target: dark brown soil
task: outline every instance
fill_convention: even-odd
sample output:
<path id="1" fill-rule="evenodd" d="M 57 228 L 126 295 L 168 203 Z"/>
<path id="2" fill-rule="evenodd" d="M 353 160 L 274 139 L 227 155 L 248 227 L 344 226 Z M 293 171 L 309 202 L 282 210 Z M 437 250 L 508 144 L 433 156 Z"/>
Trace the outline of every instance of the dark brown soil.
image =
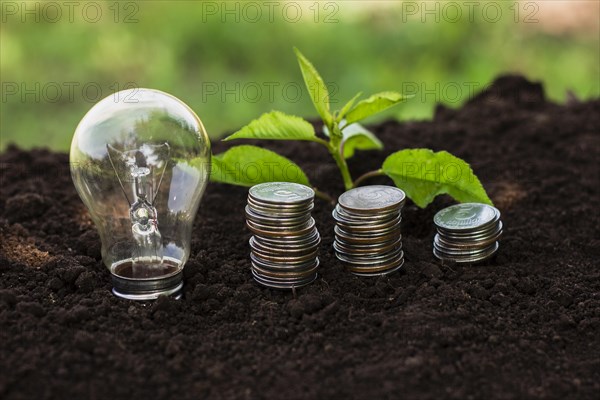
<path id="1" fill-rule="evenodd" d="M 186 293 L 181 301 L 165 298 L 145 304 L 112 297 L 109 274 L 101 263 L 97 233 L 75 191 L 68 173 L 68 156 L 43 150 L 25 151 L 10 147 L 1 157 L 2 174 L 0 208 L 0 399 L 383 399 L 387 398 L 442 399 L 598 398 L 600 391 L 600 177 L 600 100 L 559 105 L 545 101 L 542 86 L 517 77 L 505 77 L 458 111 L 439 107 L 433 122 L 388 122 L 372 128 L 386 144 L 386 151 L 361 153 L 351 162 L 355 175 L 377 167 L 387 153 L 406 147 L 445 149 L 471 162 L 502 214 L 506 230 L 497 258 L 480 266 L 441 267 L 432 257 L 433 214 L 452 200 L 441 197 L 423 211 L 410 203 L 404 209 L 403 231 L 406 260 L 404 271 L 385 278 L 361 279 L 346 273 L 333 256 L 331 206 L 319 200 L 314 213 L 322 236 L 322 279 L 294 294 L 260 288 L 251 280 L 243 209 L 247 189 L 210 184 L 194 227 L 192 256 L 185 269 Z M 308 168 L 316 186 L 340 193 L 341 187 L 335 167 L 316 144 L 268 144 Z M 218 142 L 216 152 L 226 148 Z"/>

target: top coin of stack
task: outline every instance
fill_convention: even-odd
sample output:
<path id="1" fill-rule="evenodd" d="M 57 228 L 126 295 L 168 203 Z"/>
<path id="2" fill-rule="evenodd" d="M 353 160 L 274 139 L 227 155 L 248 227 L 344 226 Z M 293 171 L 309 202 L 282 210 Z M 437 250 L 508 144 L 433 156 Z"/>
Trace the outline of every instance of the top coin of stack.
<path id="1" fill-rule="evenodd" d="M 404 262 L 400 229 L 401 215 L 401 210 L 405 202 L 405 195 L 403 191 L 395 187 L 379 185 L 374 185 L 352 189 L 342 194 L 332 214 L 336 221 L 334 248 L 336 257 L 343 262 L 348 270 L 356 275 L 365 276 L 385 275 L 400 269 Z"/>
<path id="2" fill-rule="evenodd" d="M 434 217 L 434 221 L 438 233 L 434 236 L 433 253 L 439 260 L 460 263 L 476 263 L 487 259 L 496 253 L 499 247 L 498 240 L 502 234 L 503 229 L 499 210 L 489 205 L 476 203 L 465 203 L 448 207 L 438 212 Z"/>
<path id="3" fill-rule="evenodd" d="M 314 207 L 314 191 L 309 187 L 295 183 L 281 182 L 271 182 L 253 186 L 249 191 L 246 212 L 247 225 L 254 234 L 250 240 L 252 273 L 255 280 L 265 286 L 284 289 L 307 285 L 316 279 L 319 262 L 317 255 L 321 238 L 315 226 L 315 221 L 311 216 L 311 211 Z"/>

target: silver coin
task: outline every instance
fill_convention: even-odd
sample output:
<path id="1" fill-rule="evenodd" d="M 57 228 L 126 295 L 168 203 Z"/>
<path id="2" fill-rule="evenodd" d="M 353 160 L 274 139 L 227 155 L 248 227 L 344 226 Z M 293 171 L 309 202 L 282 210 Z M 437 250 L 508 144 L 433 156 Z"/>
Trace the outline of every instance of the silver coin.
<path id="1" fill-rule="evenodd" d="M 276 250 L 265 251 L 259 247 L 258 247 L 254 243 L 251 247 L 251 251 L 255 254 L 263 259 L 270 260 L 276 262 L 280 260 L 292 259 L 292 258 L 309 260 L 317 256 L 319 251 L 319 246 L 313 246 L 312 248 L 300 250 L 292 252 L 288 251 Z"/>
<path id="2" fill-rule="evenodd" d="M 402 259 L 396 266 L 382 271 L 383 272 L 369 272 L 363 273 L 349 269 L 350 272 L 354 275 L 362 277 L 375 277 L 389 275 L 395 272 L 400 270 L 404 264 L 404 259 Z"/>
<path id="3" fill-rule="evenodd" d="M 315 220 L 311 217 L 308 223 L 305 224 L 297 229 L 289 229 L 287 226 L 286 229 L 279 230 L 279 229 L 276 230 L 270 227 L 268 229 L 262 228 L 251 221 L 246 220 L 246 223 L 249 228 L 254 234 L 259 235 L 265 237 L 288 238 L 292 238 L 304 235 L 312 231 L 315 227 Z"/>
<path id="4" fill-rule="evenodd" d="M 316 272 L 313 277 L 310 277 L 302 280 L 292 281 L 286 281 L 282 282 L 278 280 L 269 279 L 261 276 L 252 270 L 253 277 L 256 282 L 262 285 L 270 288 L 279 289 L 293 289 L 302 287 L 307 285 L 313 282 L 317 279 L 318 275 Z"/>
<path id="5" fill-rule="evenodd" d="M 379 253 L 346 253 L 335 250 L 334 253 L 338 259 L 342 261 L 352 263 L 356 261 L 358 265 L 362 261 L 366 262 L 371 261 L 374 259 L 378 259 L 380 261 L 386 259 Z M 394 249 L 397 250 L 401 250 L 403 247 L 399 246 Z M 364 265 L 370 265 L 369 263 Z M 372 261 L 374 262 L 378 260 Z"/>
<path id="6" fill-rule="evenodd" d="M 378 212 L 383 212 L 401 208 L 405 200 L 405 193 L 401 190 L 395 187 L 382 185 L 374 185 L 355 188 L 345 192 L 338 199 L 338 203 L 343 209 L 352 213 L 365 214 L 370 214 Z"/>
<path id="7" fill-rule="evenodd" d="M 348 263 L 358 266 L 363 266 L 376 267 L 389 262 L 395 259 L 403 251 L 399 248 L 394 250 L 373 256 L 364 257 L 362 256 L 354 256 L 356 255 L 349 256 L 339 252 L 335 252 L 337 258 L 342 261 Z"/>
<path id="8" fill-rule="evenodd" d="M 357 266 L 363 266 L 376 267 L 389 262 L 395 259 L 402 251 L 402 249 L 397 249 L 381 254 L 373 255 L 366 257 L 353 255 L 349 256 L 335 251 L 335 255 L 340 261 Z"/>
<path id="9" fill-rule="evenodd" d="M 251 260 L 259 265 L 265 269 L 284 269 L 288 267 L 304 268 L 305 269 L 310 267 L 315 261 L 317 257 L 316 256 L 310 259 L 306 260 L 297 260 L 291 259 L 288 261 L 282 261 L 274 262 L 263 258 L 259 255 L 254 252 L 251 252 L 250 255 Z"/>
<path id="10" fill-rule="evenodd" d="M 312 233 L 303 236 L 299 236 L 297 240 L 291 240 L 287 239 L 283 240 L 274 240 L 256 235 L 253 236 L 255 244 L 261 247 L 267 248 L 271 248 L 281 250 L 288 250 L 303 249 L 311 246 L 320 244 L 321 240 L 320 236 L 315 228 Z"/>
<path id="11" fill-rule="evenodd" d="M 308 198 L 295 202 L 287 202 L 267 201 L 262 198 L 258 198 L 252 195 L 252 191 L 249 191 L 247 198 L 248 201 L 253 203 L 261 207 L 272 209 L 284 209 L 288 210 L 293 209 L 299 209 L 308 207 L 314 202 L 314 198 Z"/>
<path id="12" fill-rule="evenodd" d="M 348 224 L 357 225 L 374 224 L 372 223 L 379 224 L 384 223 L 396 218 L 400 215 L 400 210 L 397 209 L 383 213 L 359 214 L 352 214 L 345 211 L 338 204 L 332 212 L 332 215 L 336 221 Z"/>
<path id="13" fill-rule="evenodd" d="M 257 267 L 261 269 L 273 272 L 290 273 L 302 273 L 308 270 L 311 270 L 319 265 L 319 261 L 318 257 L 310 262 L 302 265 L 296 266 L 273 264 L 266 264 L 260 261 L 251 260 L 252 267 Z"/>
<path id="14" fill-rule="evenodd" d="M 397 240 L 381 246 L 363 246 L 359 247 L 355 245 L 349 246 L 341 243 L 337 240 L 334 240 L 333 245 L 334 250 L 338 252 L 349 256 L 374 255 L 378 255 L 398 248 L 402 248 L 402 242 L 401 237 Z"/>
<path id="15" fill-rule="evenodd" d="M 492 244 L 478 248 L 464 249 L 443 247 L 436 242 L 434 242 L 434 249 L 438 251 L 438 253 L 448 255 L 452 257 L 456 256 L 457 257 L 463 257 L 461 256 L 469 257 L 473 257 L 485 253 L 492 247 L 496 246 L 497 242 L 493 242 Z"/>
<path id="16" fill-rule="evenodd" d="M 441 247 L 454 248 L 466 248 L 464 249 L 483 247 L 490 245 L 494 242 L 500 239 L 502 233 L 502 229 L 492 236 L 482 239 L 465 241 L 463 240 L 449 239 L 444 236 L 441 236 L 439 233 L 434 236 L 434 242 L 439 244 Z"/>
<path id="17" fill-rule="evenodd" d="M 400 221 L 398 221 L 393 225 L 382 228 L 374 228 L 368 231 L 364 230 L 360 231 L 355 231 L 351 228 L 338 224 L 334 228 L 334 232 L 337 226 L 337 231 L 346 236 L 351 236 L 357 238 L 372 238 L 394 233 L 401 233 L 401 228 Z"/>
<path id="18" fill-rule="evenodd" d="M 373 249 L 389 245 L 398 241 L 402 239 L 402 235 L 401 233 L 396 236 L 394 236 L 389 239 L 373 242 L 375 243 L 365 242 L 361 242 L 359 243 L 347 241 L 342 237 L 338 235 L 334 235 L 334 241 L 346 247 L 360 249 Z"/>
<path id="19" fill-rule="evenodd" d="M 308 260 L 317 256 L 319 251 L 319 246 L 313 246 L 312 248 L 299 251 L 292 252 L 286 251 L 274 251 L 266 252 L 261 249 L 255 245 L 251 249 L 252 253 L 257 255 L 264 259 L 269 259 L 269 257 L 273 257 L 276 261 L 278 257 L 279 258 L 288 258 L 293 257 L 299 259 L 303 257 Z"/>
<path id="20" fill-rule="evenodd" d="M 307 269 L 299 271 L 292 271 L 286 270 L 274 271 L 271 269 L 264 269 L 259 266 L 255 263 L 252 263 L 252 269 L 253 269 L 262 276 L 269 278 L 276 279 L 299 279 L 306 278 L 313 275 L 317 272 L 319 265 L 317 261 L 312 268 Z"/>
<path id="21" fill-rule="evenodd" d="M 459 253 L 476 252 L 488 248 L 498 242 L 496 240 L 481 243 L 477 245 L 472 244 L 468 246 L 464 246 L 454 245 L 450 246 L 438 239 L 433 242 L 434 247 L 441 251 L 445 251 L 450 253 L 455 252 Z"/>
<path id="22" fill-rule="evenodd" d="M 497 235 L 503 231 L 503 225 L 501 221 L 498 221 L 489 228 L 485 230 L 481 231 L 476 231 L 469 233 L 463 233 L 459 234 L 453 233 L 448 233 L 447 231 L 437 228 L 438 233 L 446 239 L 461 242 L 475 241 L 485 239 Z"/>
<path id="23" fill-rule="evenodd" d="M 300 203 L 289 204 L 285 203 L 268 203 L 257 200 L 250 196 L 248 196 L 247 199 L 248 204 L 256 208 L 263 209 L 267 212 L 296 212 L 305 211 L 312 208 L 315 201 L 311 200 Z"/>
<path id="24" fill-rule="evenodd" d="M 316 236 L 320 236 L 317 228 L 313 228 L 312 230 L 303 235 L 292 236 L 274 237 L 265 236 L 259 235 L 254 235 L 255 239 L 266 246 L 277 246 L 281 247 L 288 246 L 301 246 L 314 240 Z"/>
<path id="25" fill-rule="evenodd" d="M 293 223 L 288 220 L 278 224 L 271 221 L 256 219 L 247 217 L 246 221 L 250 223 L 254 228 L 258 229 L 278 231 L 287 230 L 296 230 L 301 229 L 306 226 L 310 224 L 310 215 L 308 215 L 308 218 L 298 219 Z"/>
<path id="26" fill-rule="evenodd" d="M 356 222 L 358 223 L 364 220 L 369 220 L 389 218 L 398 214 L 401 210 L 398 208 L 394 208 L 389 210 L 379 211 L 372 210 L 367 213 L 358 213 L 345 209 L 338 203 L 334 208 L 337 215 L 343 219 L 347 219 L 352 222 Z"/>
<path id="27" fill-rule="evenodd" d="M 311 282 L 318 271 L 314 269 L 308 274 L 300 276 L 296 275 L 276 276 L 268 272 L 262 271 L 252 266 L 251 270 L 253 275 L 262 279 L 263 280 L 268 281 L 274 283 L 286 284 L 290 285 L 295 284 L 300 284 L 307 281 Z"/>
<path id="28" fill-rule="evenodd" d="M 308 220 L 296 225 L 286 225 L 266 224 L 255 222 L 254 220 L 248 219 L 246 220 L 247 224 L 251 229 L 258 230 L 275 233 L 296 232 L 303 230 L 310 226 L 314 226 L 312 218 L 310 216 Z"/>
<path id="29" fill-rule="evenodd" d="M 249 206 L 245 206 L 245 212 L 246 218 L 255 222 L 267 225 L 271 224 L 274 225 L 298 225 L 302 223 L 307 222 L 310 218 L 310 212 L 297 217 L 268 216 L 254 212 Z"/>
<path id="30" fill-rule="evenodd" d="M 320 242 L 320 237 L 316 237 L 313 241 L 310 242 L 305 245 L 297 246 L 291 246 L 287 245 L 281 246 L 265 245 L 258 240 L 255 236 L 252 236 L 249 241 L 251 249 L 256 249 L 261 252 L 266 253 L 264 252 L 276 254 L 302 255 L 311 253 L 317 249 L 318 249 Z"/>
<path id="31" fill-rule="evenodd" d="M 490 247 L 489 251 L 475 256 L 469 257 L 461 257 L 449 256 L 445 254 L 441 253 L 434 248 L 433 252 L 434 256 L 442 261 L 446 261 L 456 263 L 476 263 L 491 258 L 497 251 L 499 247 L 498 243 L 496 241 L 496 245 Z"/>
<path id="32" fill-rule="evenodd" d="M 402 249 L 402 244 L 400 241 L 392 246 L 388 246 L 385 250 L 380 250 L 374 251 L 370 250 L 358 251 L 355 249 L 348 250 L 347 248 L 341 247 L 338 242 L 334 242 L 333 246 L 334 248 L 334 252 L 341 254 L 348 258 L 367 258 L 380 257 L 384 254 L 394 251 Z"/>
<path id="33" fill-rule="evenodd" d="M 317 273 L 319 264 L 318 262 L 313 263 L 312 266 L 303 268 L 292 267 L 282 268 L 266 268 L 260 264 L 253 261 L 251 261 L 251 269 L 257 271 L 266 276 L 275 277 L 274 273 L 285 274 L 290 278 L 295 279 L 308 276 L 310 274 L 306 271 L 312 271 L 313 273 Z"/>
<path id="34" fill-rule="evenodd" d="M 490 252 L 490 251 L 498 246 L 498 242 L 495 242 L 490 245 L 477 249 L 450 249 L 442 247 L 434 243 L 434 248 L 439 254 L 450 257 L 462 258 L 464 257 L 468 258 L 472 257 L 476 257 Z"/>
<path id="35" fill-rule="evenodd" d="M 403 247 L 399 246 L 390 250 L 372 254 L 347 254 L 343 252 L 335 251 L 336 256 L 339 255 L 339 259 L 346 262 L 360 264 L 370 265 L 374 266 L 378 263 L 384 263 L 392 259 L 400 253 Z"/>
<path id="36" fill-rule="evenodd" d="M 252 252 L 251 255 L 251 265 L 258 268 L 263 270 L 268 271 L 275 273 L 303 273 L 314 269 L 319 266 L 320 262 L 319 258 L 317 257 L 309 261 L 302 264 L 293 265 L 277 263 L 271 263 L 262 261 L 256 257 L 252 257 Z"/>
<path id="37" fill-rule="evenodd" d="M 265 248 L 255 242 L 250 241 L 250 248 L 254 253 L 264 257 L 296 257 L 294 258 L 308 257 L 313 254 L 316 256 L 316 253 L 318 253 L 319 247 L 318 243 L 309 247 L 304 248 L 290 249 Z"/>
<path id="38" fill-rule="evenodd" d="M 252 253 L 261 260 L 276 263 L 288 263 L 296 262 L 300 263 L 303 262 L 307 262 L 316 258 L 318 254 L 318 249 L 314 249 L 311 253 L 300 255 L 292 255 L 283 253 L 275 254 L 269 252 L 263 252 L 253 247 Z"/>
<path id="39" fill-rule="evenodd" d="M 293 268 L 296 272 L 305 270 L 311 268 L 314 264 L 316 257 L 306 260 L 296 262 L 288 261 L 282 261 L 276 262 L 265 259 L 260 256 L 254 252 L 251 252 L 250 255 L 251 261 L 258 265 L 262 268 L 269 270 L 279 270 L 284 271 L 289 270 Z"/>
<path id="40" fill-rule="evenodd" d="M 345 264 L 345 268 L 356 275 L 363 276 L 380 276 L 389 274 L 398 270 L 403 266 L 404 262 L 403 254 L 395 260 L 385 265 L 376 267 L 365 267 Z"/>
<path id="41" fill-rule="evenodd" d="M 447 231 L 461 233 L 466 232 L 470 232 L 484 229 L 499 219 L 500 213 L 496 208 L 485 204 L 475 203 L 464 203 L 448 207 L 438 212 L 434 217 L 434 222 L 437 227 Z"/>
<path id="42" fill-rule="evenodd" d="M 439 233 L 445 236 L 451 237 L 455 237 L 460 240 L 461 239 L 467 239 L 482 236 L 491 235 L 502 228 L 502 221 L 497 220 L 479 229 L 466 232 L 461 232 L 451 231 L 438 227 L 436 228 Z"/>
<path id="43" fill-rule="evenodd" d="M 358 218 L 352 217 L 345 214 L 339 213 L 335 209 L 332 213 L 333 218 L 338 224 L 346 226 L 351 226 L 361 230 L 361 228 L 366 229 L 373 225 L 383 225 L 399 218 L 400 216 L 400 212 L 396 211 L 392 213 L 380 214 L 371 214 L 373 215 L 365 214 Z"/>
<path id="44" fill-rule="evenodd" d="M 358 233 L 362 233 L 384 229 L 390 228 L 395 225 L 400 223 L 401 219 L 402 219 L 400 215 L 398 215 L 394 218 L 381 223 L 365 224 L 361 224 L 359 225 L 339 220 L 336 220 L 337 225 L 346 231 Z"/>
<path id="45" fill-rule="evenodd" d="M 257 203 L 249 198 L 248 199 L 248 206 L 251 210 L 257 214 L 263 215 L 269 217 L 287 217 L 291 218 L 295 217 L 299 217 L 306 214 L 311 212 L 315 206 L 313 201 L 305 204 L 300 207 L 296 206 L 280 206 L 282 207 L 267 206 Z"/>
<path id="46" fill-rule="evenodd" d="M 391 240 L 396 239 L 401 235 L 400 230 L 395 230 L 381 234 L 370 236 L 362 236 L 350 235 L 341 230 L 337 224 L 334 228 L 335 236 L 341 238 L 345 243 L 352 244 L 376 244 L 386 242 Z"/>
<path id="47" fill-rule="evenodd" d="M 254 236 L 257 241 L 266 246 L 274 246 L 282 248 L 293 247 L 304 247 L 306 244 L 315 240 L 315 235 L 320 236 L 317 231 L 315 234 L 316 228 L 313 228 L 313 230 L 302 235 L 294 236 L 284 236 L 276 237 L 278 236 L 271 237 L 263 236 L 254 234 Z"/>
<path id="48" fill-rule="evenodd" d="M 249 195 L 254 199 L 263 203 L 286 204 L 296 204 L 311 201 L 314 197 L 314 191 L 307 186 L 295 183 L 283 182 L 269 182 L 256 185 L 249 189 Z"/>

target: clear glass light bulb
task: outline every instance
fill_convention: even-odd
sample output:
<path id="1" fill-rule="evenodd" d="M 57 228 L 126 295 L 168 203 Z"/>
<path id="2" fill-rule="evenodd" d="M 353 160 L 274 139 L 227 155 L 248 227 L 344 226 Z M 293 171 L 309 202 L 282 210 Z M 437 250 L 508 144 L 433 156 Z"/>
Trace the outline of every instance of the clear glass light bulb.
<path id="1" fill-rule="evenodd" d="M 189 107 L 173 96 L 152 89 L 132 89 L 119 92 L 102 100 L 87 113 L 76 129 L 70 151 L 71 173 L 76 188 L 99 232 L 102 243 L 102 257 L 112 276 L 114 295 L 136 300 L 156 299 L 159 295 L 178 295 L 183 285 L 183 267 L 189 256 L 192 225 L 210 174 L 210 141 L 201 121 Z"/>

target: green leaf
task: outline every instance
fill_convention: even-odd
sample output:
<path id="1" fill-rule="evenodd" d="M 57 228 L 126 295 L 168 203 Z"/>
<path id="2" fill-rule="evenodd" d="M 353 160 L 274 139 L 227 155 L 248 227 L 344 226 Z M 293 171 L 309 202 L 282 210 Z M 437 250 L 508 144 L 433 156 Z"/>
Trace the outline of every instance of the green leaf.
<path id="1" fill-rule="evenodd" d="M 299 117 L 288 115 L 278 111 L 273 111 L 264 114 L 260 117 L 223 140 L 226 141 L 236 139 L 259 139 L 282 140 L 313 140 L 317 138 L 313 127 L 310 123 Z"/>
<path id="2" fill-rule="evenodd" d="M 361 125 L 357 123 L 346 125 L 346 121 L 342 120 L 339 124 L 341 126 L 347 125 L 342 131 L 342 144 L 344 151 L 343 155 L 345 159 L 351 158 L 354 154 L 356 150 L 380 150 L 384 148 L 383 144 L 376 136 Z M 325 125 L 323 128 L 323 132 L 325 136 L 329 136 L 329 130 Z"/>
<path id="3" fill-rule="evenodd" d="M 438 194 L 448 194 L 460 202 L 474 202 L 492 204 L 481 183 L 474 174 L 470 166 L 464 161 L 445 151 L 435 152 L 428 149 L 408 149 L 394 153 L 387 157 L 382 166 L 382 171 L 394 181 L 395 185 L 405 191 L 408 197 L 412 199 L 415 204 L 422 208 L 426 207 Z"/>
<path id="4" fill-rule="evenodd" d="M 380 150 L 384 147 L 382 142 L 371 132 L 366 129 L 361 125 L 356 123 L 347 126 L 342 130 L 343 138 L 344 159 L 347 159 L 353 156 L 356 150 Z"/>
<path id="5" fill-rule="evenodd" d="M 294 48 L 306 86 L 315 108 L 326 125 L 330 125 L 333 119 L 330 111 L 329 96 L 328 88 L 316 69 L 308 59 L 296 48 Z"/>
<path id="6" fill-rule="evenodd" d="M 348 123 L 356 122 L 385 110 L 413 96 L 406 96 L 399 93 L 389 91 L 391 92 L 383 92 L 373 95 L 366 99 L 362 100 L 358 103 L 346 114 L 346 119 Z"/>
<path id="7" fill-rule="evenodd" d="M 344 105 L 337 116 L 338 121 L 341 121 L 352 107 L 356 101 L 362 94 L 362 92 L 360 92 L 356 95 L 349 101 Z"/>
<path id="8" fill-rule="evenodd" d="M 243 186 L 252 186 L 259 183 L 279 181 L 293 182 L 311 186 L 306 175 L 299 166 L 290 160 L 272 151 L 255 146 L 247 145 L 239 145 L 231 148 L 225 152 L 212 157 L 211 174 L 211 181 Z"/>

